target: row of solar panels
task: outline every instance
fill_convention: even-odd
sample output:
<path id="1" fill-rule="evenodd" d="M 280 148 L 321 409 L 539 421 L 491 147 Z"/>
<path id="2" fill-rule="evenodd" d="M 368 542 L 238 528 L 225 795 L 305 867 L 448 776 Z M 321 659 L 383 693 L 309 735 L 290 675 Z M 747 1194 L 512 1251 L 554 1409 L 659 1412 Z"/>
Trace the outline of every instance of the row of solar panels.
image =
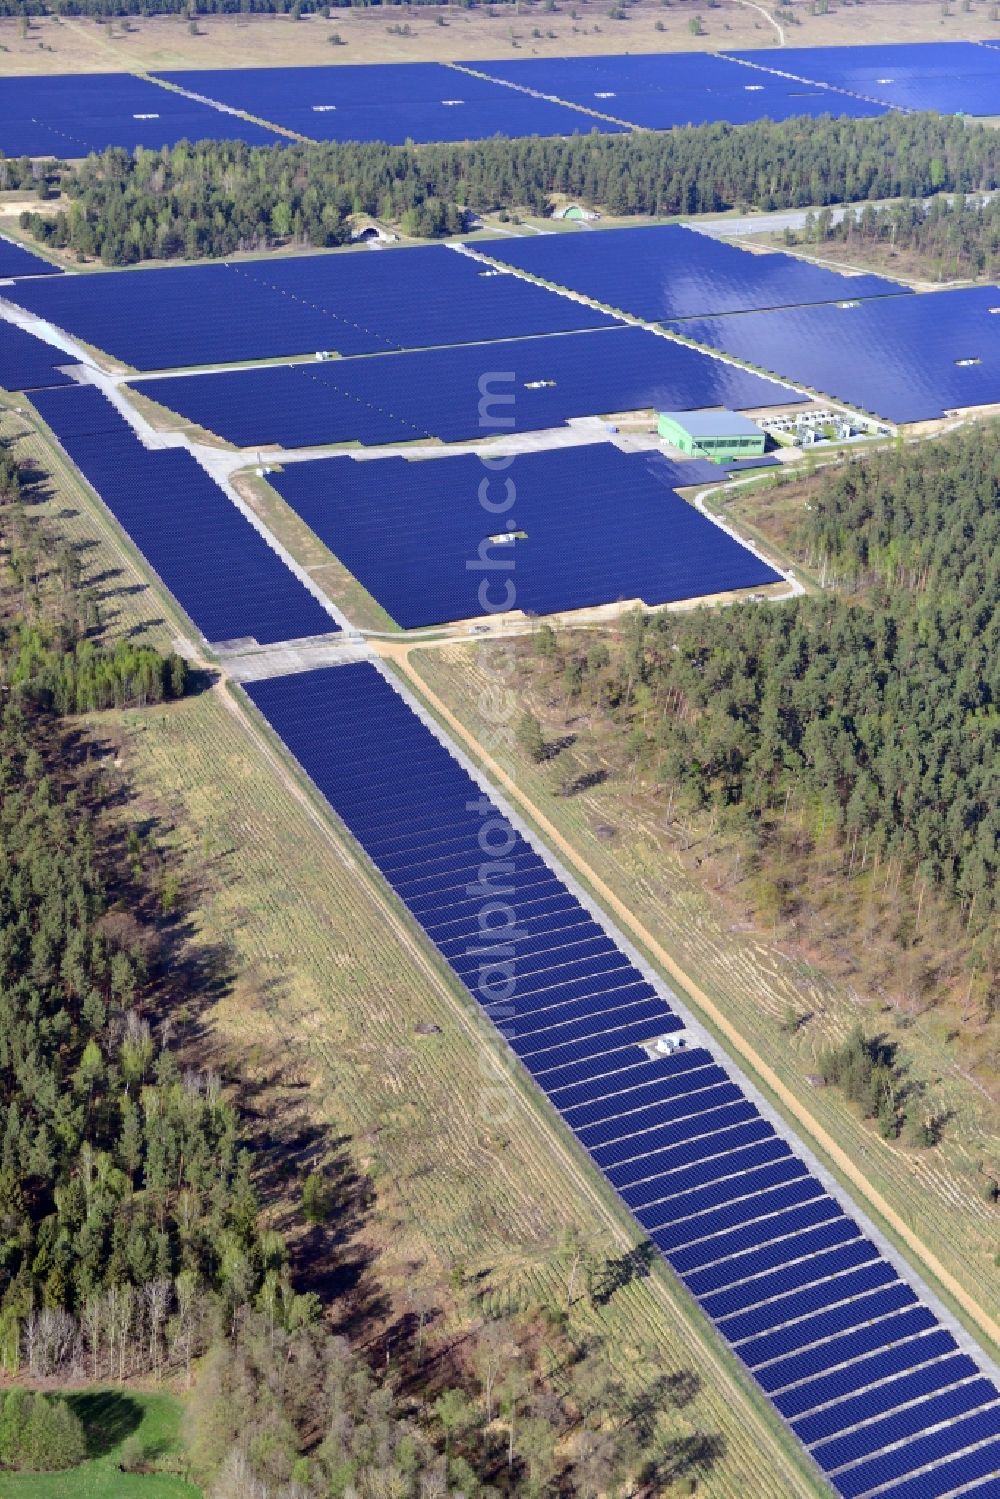
<path id="1" fill-rule="evenodd" d="M 116 145 L 132 151 L 139 146 L 154 150 L 187 139 L 241 139 L 251 144 L 278 144 L 283 138 L 274 131 L 224 113 L 206 103 L 199 103 L 147 80 L 125 73 L 34 76 L 10 76 L 0 79 L 0 149 L 6 157 L 25 156 L 75 158 Z"/>
<path id="2" fill-rule="evenodd" d="M 740 409 L 784 405 L 808 399 L 788 387 L 640 328 L 618 328 L 333 361 L 148 379 L 133 382 L 137 391 L 240 447 L 276 444 L 286 448 L 352 442 L 379 446 L 435 437 L 447 443 L 560 426 L 569 418 L 640 409 L 681 410 L 718 406 Z"/>
<path id="3" fill-rule="evenodd" d="M 675 486 L 720 481 L 724 474 L 710 463 L 671 464 L 655 453 L 626 454 L 607 442 L 524 454 L 485 487 L 482 459 L 464 454 L 419 462 L 396 458 L 360 462 L 344 457 L 291 464 L 269 478 L 277 492 L 402 627 L 413 628 L 493 613 L 504 604 L 538 615 L 638 598 L 651 605 L 777 582 L 781 576 L 675 493 Z"/>
<path id="4" fill-rule="evenodd" d="M 175 88 L 167 90 L 151 79 L 121 73 L 0 79 L 0 148 L 8 155 L 75 157 L 110 147 L 159 149 L 186 139 L 238 139 L 253 145 L 279 144 L 285 139 L 271 125 L 317 141 L 458 142 L 494 136 L 566 136 L 579 132 L 619 133 L 628 127 L 608 115 L 657 129 L 718 119 L 737 124 L 759 119 L 824 114 L 866 115 L 884 112 L 883 107 L 851 96 L 761 75 L 756 87 L 745 84 L 740 66 L 701 53 L 663 60 L 664 89 L 655 96 L 625 87 L 616 101 L 582 97 L 580 102 L 505 87 L 502 82 L 436 63 L 341 65 L 295 68 L 187 70 L 159 75 Z M 678 60 L 686 77 L 676 78 Z"/>
<path id="5" fill-rule="evenodd" d="M 70 384 L 70 377 L 60 372 L 57 366 L 73 362 L 71 357 L 18 326 L 6 321 L 0 321 L 0 387 L 9 391 L 27 390 Z"/>
<path id="6" fill-rule="evenodd" d="M 33 403 L 73 461 L 208 642 L 253 639 L 262 644 L 288 639 L 326 635 L 340 627 L 187 451 L 176 449 L 150 451 L 140 442 L 129 425 L 94 386 L 68 385 L 32 394 Z"/>
<path id="7" fill-rule="evenodd" d="M 660 129 L 721 119 L 737 124 L 766 116 L 776 120 L 795 115 L 842 114 L 875 116 L 893 108 L 982 115 L 994 115 L 1000 92 L 1000 59 L 991 44 L 957 41 L 938 43 L 900 43 L 755 50 L 714 55 L 686 54 L 509 59 L 478 62 L 469 65 L 487 76 L 556 97 L 580 107 L 594 108 L 643 128 Z"/>
<path id="8" fill-rule="evenodd" d="M 324 350 L 353 355 L 560 333 L 611 325 L 614 319 L 577 299 L 561 295 L 447 246 L 426 246 L 379 253 L 347 252 L 61 277 L 17 285 L 8 295 L 19 305 L 140 371 L 298 356 Z M 651 322 L 905 293 L 907 289 L 878 276 L 849 276 L 779 254 L 759 255 L 676 225 L 491 241 L 486 247 L 492 259 Z"/>
<path id="9" fill-rule="evenodd" d="M 957 42 L 873 47 L 789 49 L 717 55 L 701 53 L 480 61 L 469 65 L 476 73 L 432 63 L 177 71 L 160 74 L 174 89 L 125 73 L 0 79 L 0 149 L 7 155 L 74 157 L 111 146 L 157 149 L 188 139 L 239 139 L 251 144 L 278 144 L 286 138 L 256 119 L 315 140 L 404 142 L 461 141 L 492 136 L 567 135 L 583 131 L 618 132 L 630 125 L 657 130 L 721 120 L 732 124 L 824 114 L 872 116 L 892 107 L 993 114 L 1000 87 L 997 51 L 987 46 Z"/>
<path id="10" fill-rule="evenodd" d="M 139 384 L 144 393 L 238 446 L 399 443 L 433 436 L 450 443 L 483 435 L 482 389 L 507 380 L 504 425 L 522 431 L 559 425 L 570 417 L 634 409 L 752 408 L 803 399 L 775 382 L 635 328 L 620 328 L 590 307 L 510 275 L 484 276 L 482 264 L 441 246 L 379 255 L 315 256 L 237 270 L 221 265 L 16 282 L 6 293 L 11 300 L 129 363 L 164 365 L 259 358 L 325 341 L 327 330 L 353 328 L 352 338 L 371 349 L 412 341 L 429 346 L 413 352 L 214 373 Z M 675 226 L 491 243 L 490 254 L 510 266 L 648 319 L 672 318 L 676 333 L 894 422 L 912 422 L 1000 400 L 1000 289 L 979 287 L 914 296 L 882 278 L 840 276 L 775 255 L 752 255 Z M 5 376 L 0 337 L 0 380 L 8 389 L 50 383 L 53 352 L 14 329 L 6 339 L 12 365 Z M 565 337 L 528 336 L 533 328 Z"/>
<path id="11" fill-rule="evenodd" d="M 996 1387 L 966 1354 L 710 1054 L 700 1047 L 664 1051 L 683 1024 L 660 995 L 372 665 L 362 664 L 250 684 L 247 692 L 522 1062 L 844 1499 L 939 1499 L 946 1494 L 997 1495 L 1000 1478 L 1000 1403 Z"/>
<path id="12" fill-rule="evenodd" d="M 803 307 L 686 322 L 680 326 L 690 338 L 892 421 L 902 423 L 933 419 L 953 410 L 1000 403 L 1000 288 L 994 285 L 864 301 L 846 306 Z"/>
<path id="13" fill-rule="evenodd" d="M 10 278 L 61 275 L 60 267 L 31 252 L 21 245 L 0 235 L 0 281 Z"/>
<path id="14" fill-rule="evenodd" d="M 390 355 L 189 376 L 138 384 L 143 393 L 243 448 L 269 442 L 293 448 L 329 442 L 465 441 L 483 433 L 480 381 L 503 389 L 508 404 L 498 414 L 512 431 L 557 426 L 569 417 L 635 409 L 751 408 L 805 399 L 761 376 L 635 328 L 608 327 L 560 337 L 529 337 Z M 993 405 L 1000 397 L 1000 291 L 989 285 L 921 295 L 878 295 L 893 284 L 864 276 L 867 297 L 697 319 L 694 306 L 736 307 L 774 299 L 768 257 L 728 249 L 722 260 L 709 237 L 661 228 L 523 241 L 492 252 L 516 266 L 647 314 L 686 307 L 677 333 L 892 421 L 922 421 L 965 406 Z M 6 294 L 20 305 L 128 361 L 260 357 L 288 344 L 283 318 L 256 321 L 233 311 L 225 266 L 18 281 Z M 406 281 L 406 293 L 384 322 L 401 340 L 416 336 L 446 345 L 449 338 L 541 327 L 553 332 L 608 320 L 590 308 L 509 276 L 481 277 L 478 262 L 439 247 L 387 255 L 317 256 L 283 263 L 333 307 L 345 282 L 348 299 Z M 5 323 L 0 329 L 0 384 L 11 389 L 58 383 L 52 364 L 67 357 Z M 453 276 L 456 294 L 449 314 L 438 297 L 420 316 L 411 316 L 423 285 L 447 286 Z M 661 254 L 679 271 L 669 296 L 655 290 Z M 383 266 L 376 279 L 343 266 Z M 398 269 L 413 264 L 419 273 L 410 284 Z M 480 288 L 505 288 L 498 302 L 491 291 L 480 302 Z"/>
<path id="15" fill-rule="evenodd" d="M 12 287 L 7 295 L 19 305 L 138 370 L 154 370 L 305 355 L 330 351 L 352 355 L 611 326 L 613 319 L 583 304 L 487 267 L 444 246 L 424 246 L 379 253 L 353 252 L 70 276 Z M 699 311 L 712 311 L 712 303 L 698 303 Z"/>
<path id="16" fill-rule="evenodd" d="M 644 320 L 660 322 L 778 308 L 911 294 L 908 287 L 874 274 L 843 274 L 780 252 L 756 253 L 677 224 L 603 230 L 599 233 L 534 236 L 491 241 L 476 247 L 490 259 Z"/>
<path id="17" fill-rule="evenodd" d="M 1000 90 L 1000 65 L 990 48 L 967 42 L 766 50 L 727 54 L 683 53 L 479 60 L 456 70 L 433 64 L 400 64 L 299 69 L 183 70 L 160 75 L 175 84 L 315 139 L 457 140 L 499 130 L 507 134 L 564 134 L 585 129 L 614 130 L 616 121 L 652 130 L 723 120 L 733 124 L 827 114 L 874 117 L 893 107 L 991 115 Z"/>

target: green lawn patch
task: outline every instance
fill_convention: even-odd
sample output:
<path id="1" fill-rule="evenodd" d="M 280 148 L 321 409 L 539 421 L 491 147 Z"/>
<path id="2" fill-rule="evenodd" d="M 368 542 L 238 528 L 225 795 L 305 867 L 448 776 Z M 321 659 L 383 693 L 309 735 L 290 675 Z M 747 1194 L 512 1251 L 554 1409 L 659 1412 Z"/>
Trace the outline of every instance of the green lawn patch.
<path id="1" fill-rule="evenodd" d="M 89 1455 L 87 1461 L 74 1469 L 49 1473 L 3 1473 L 0 1477 L 0 1491 L 5 1499 L 100 1499 L 200 1499 L 201 1491 L 174 1473 L 160 1471 L 123 1473 L 120 1464 L 123 1445 L 134 1437 L 142 1446 L 145 1463 L 155 1470 L 157 1463 L 167 1464 L 181 1453 L 180 1425 L 182 1408 L 179 1401 L 167 1394 L 150 1394 L 112 1389 L 74 1391 L 65 1398 L 85 1427 Z"/>

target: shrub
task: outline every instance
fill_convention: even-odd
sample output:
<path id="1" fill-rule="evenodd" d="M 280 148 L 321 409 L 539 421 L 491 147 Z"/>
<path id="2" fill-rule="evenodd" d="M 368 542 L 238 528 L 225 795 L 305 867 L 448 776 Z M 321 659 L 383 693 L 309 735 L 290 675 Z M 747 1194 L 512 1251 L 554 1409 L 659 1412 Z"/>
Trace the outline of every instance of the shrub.
<path id="1" fill-rule="evenodd" d="M 16 1388 L 7 1392 L 0 1415 L 0 1466 L 13 1470 L 56 1471 L 78 1466 L 86 1457 L 86 1443 L 82 1423 L 63 1399 L 34 1394 Z"/>

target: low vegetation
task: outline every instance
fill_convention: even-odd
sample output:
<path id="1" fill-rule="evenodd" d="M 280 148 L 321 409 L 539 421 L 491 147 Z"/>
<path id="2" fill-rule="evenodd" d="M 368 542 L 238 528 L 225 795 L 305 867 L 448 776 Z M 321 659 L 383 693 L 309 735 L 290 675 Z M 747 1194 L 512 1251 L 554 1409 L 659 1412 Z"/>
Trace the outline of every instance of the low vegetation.
<path id="1" fill-rule="evenodd" d="M 0 1470 L 60 1470 L 78 1466 L 86 1457 L 86 1442 L 83 1425 L 66 1400 L 14 1386 L 0 1398 Z"/>
<path id="2" fill-rule="evenodd" d="M 187 1464 L 182 1433 L 183 1401 L 174 1394 L 104 1386 L 74 1388 L 63 1396 L 48 1397 L 50 1404 L 60 1404 L 68 1414 L 74 1431 L 83 1435 L 83 1457 L 69 1470 L 53 1466 L 28 1466 L 2 1474 L 4 1499 L 78 1499 L 202 1499 L 202 1492 L 181 1475 Z M 15 1390 L 20 1402 L 25 1399 L 23 1391 Z"/>
<path id="3" fill-rule="evenodd" d="M 352 214 L 373 214 L 398 223 L 407 235 L 438 236 L 462 231 L 468 210 L 548 209 L 553 194 L 562 194 L 617 215 L 673 215 L 754 207 L 762 210 L 949 191 L 971 192 L 1000 186 L 1000 142 L 995 131 L 948 117 L 892 113 L 876 119 L 830 118 L 691 127 L 672 131 L 609 135 L 588 132 L 568 138 L 492 139 L 455 145 L 389 146 L 380 143 L 251 147 L 238 142 L 203 142 L 160 152 L 111 150 L 75 166 L 6 163 L 10 187 L 32 178 L 46 197 L 58 187 L 70 201 L 65 210 L 22 213 L 22 228 L 42 244 L 116 266 L 142 260 L 214 256 L 286 245 L 321 247 L 343 244 L 350 238 Z"/>
<path id="4" fill-rule="evenodd" d="M 103 21 L 112 17 L 187 16 L 194 14 L 241 16 L 251 12 L 257 15 L 290 15 L 296 18 L 302 14 L 325 13 L 331 9 L 349 6 L 352 0 L 251 0 L 198 0 L 197 11 L 192 14 L 190 0 L 0 0 L 0 16 L 31 16 L 62 15 L 91 17 Z M 441 4 L 443 0 L 405 0 L 408 5 Z"/>

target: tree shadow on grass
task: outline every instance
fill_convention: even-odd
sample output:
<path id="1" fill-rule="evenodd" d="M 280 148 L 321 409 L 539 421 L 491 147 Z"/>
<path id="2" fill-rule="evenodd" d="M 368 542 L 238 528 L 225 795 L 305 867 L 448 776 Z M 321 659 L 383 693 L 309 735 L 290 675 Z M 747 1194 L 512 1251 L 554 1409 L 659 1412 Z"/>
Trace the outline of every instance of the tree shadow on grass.
<path id="1" fill-rule="evenodd" d="M 73 1393 L 67 1396 L 67 1403 L 83 1425 L 88 1459 L 104 1456 L 139 1427 L 144 1413 L 138 1403 L 120 1391 L 93 1391 Z"/>

